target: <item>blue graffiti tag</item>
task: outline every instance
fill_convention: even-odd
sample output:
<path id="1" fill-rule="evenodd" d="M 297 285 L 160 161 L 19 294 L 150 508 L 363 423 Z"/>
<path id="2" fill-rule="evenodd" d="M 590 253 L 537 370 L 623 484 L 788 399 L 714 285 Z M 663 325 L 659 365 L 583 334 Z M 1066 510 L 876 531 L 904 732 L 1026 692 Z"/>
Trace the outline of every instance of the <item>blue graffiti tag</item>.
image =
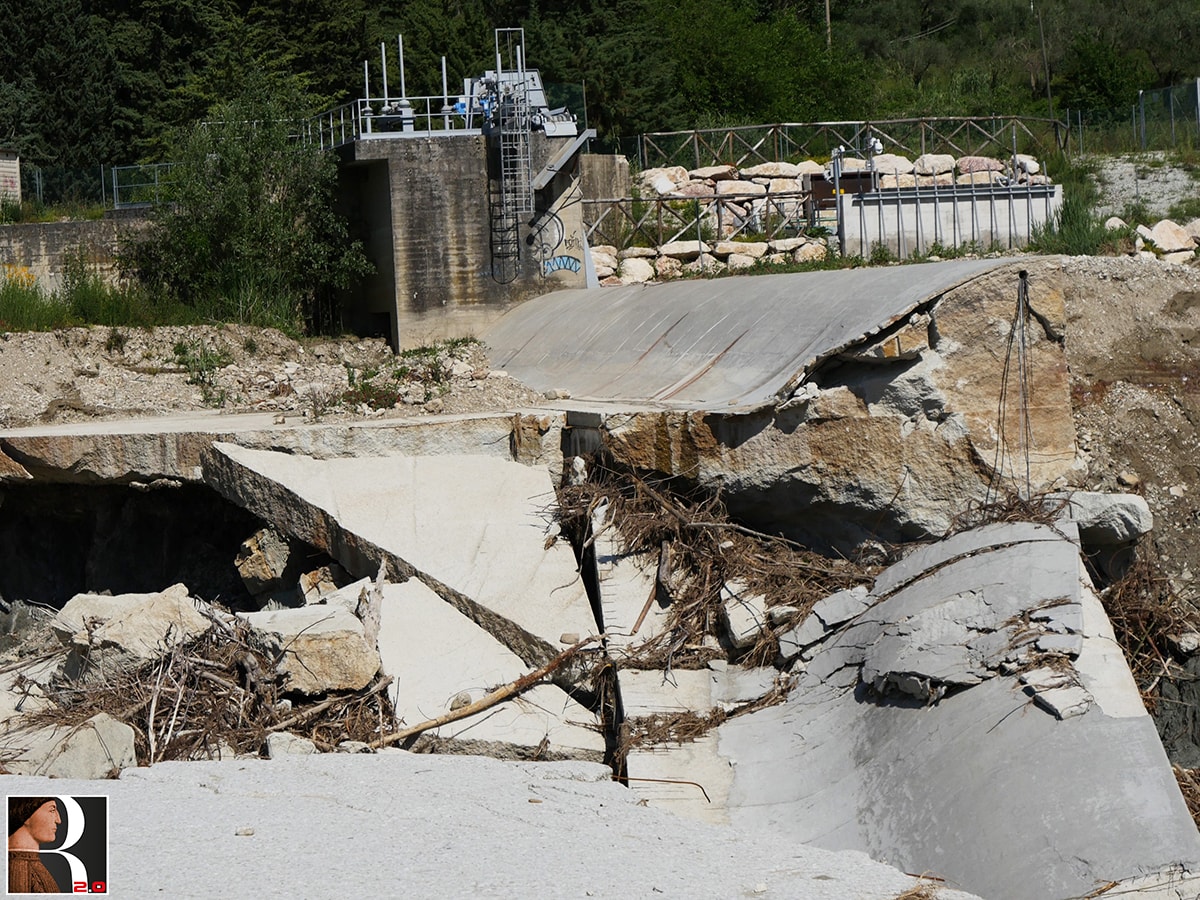
<path id="1" fill-rule="evenodd" d="M 581 263 L 579 259 L 568 255 L 559 255 L 543 262 L 544 276 L 556 271 L 566 269 L 577 274 L 580 271 Z"/>

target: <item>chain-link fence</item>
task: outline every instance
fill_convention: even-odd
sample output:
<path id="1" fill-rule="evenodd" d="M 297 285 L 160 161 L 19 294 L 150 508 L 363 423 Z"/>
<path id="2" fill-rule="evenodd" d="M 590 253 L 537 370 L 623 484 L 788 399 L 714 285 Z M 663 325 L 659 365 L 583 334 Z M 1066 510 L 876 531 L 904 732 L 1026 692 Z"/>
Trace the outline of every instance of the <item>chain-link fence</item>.
<path id="1" fill-rule="evenodd" d="M 40 206 L 66 206 L 109 205 L 110 201 L 105 183 L 110 167 L 101 165 L 81 168 L 55 167 L 43 167 L 21 160 L 20 167 L 22 200 Z"/>
<path id="2" fill-rule="evenodd" d="M 1193 80 L 1162 89 L 1139 91 L 1135 102 L 1129 107 L 1096 110 L 1068 109 L 1065 114 L 1069 136 L 1068 153 L 1121 153 L 1190 148 L 1200 144 L 1200 77 Z"/>

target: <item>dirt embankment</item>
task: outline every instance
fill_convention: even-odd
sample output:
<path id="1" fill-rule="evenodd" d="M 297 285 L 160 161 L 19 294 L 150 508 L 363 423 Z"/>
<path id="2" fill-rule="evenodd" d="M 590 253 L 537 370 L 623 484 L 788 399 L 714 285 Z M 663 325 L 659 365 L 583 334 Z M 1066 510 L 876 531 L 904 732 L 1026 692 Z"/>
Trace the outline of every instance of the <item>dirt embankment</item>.
<path id="1" fill-rule="evenodd" d="M 209 409 L 231 412 L 270 411 L 285 417 L 334 419 L 362 416 L 397 417 L 446 412 L 464 413 L 534 404 L 539 395 L 490 368 L 483 346 L 475 342 L 456 342 L 396 357 L 380 339 L 292 340 L 276 330 L 227 325 L 146 329 L 76 328 L 47 333 L 0 333 L 0 428 L 37 424 L 154 415 Z"/>

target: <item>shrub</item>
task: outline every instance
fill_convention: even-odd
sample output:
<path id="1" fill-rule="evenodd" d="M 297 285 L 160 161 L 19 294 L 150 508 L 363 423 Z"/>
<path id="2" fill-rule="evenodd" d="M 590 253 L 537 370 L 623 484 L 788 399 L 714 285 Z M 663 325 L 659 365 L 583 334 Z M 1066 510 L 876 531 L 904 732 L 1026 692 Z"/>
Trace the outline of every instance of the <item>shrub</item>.
<path id="1" fill-rule="evenodd" d="M 254 79 L 236 99 L 212 109 L 209 121 L 195 124 L 177 137 L 171 154 L 176 161 L 169 205 L 158 210 L 161 226 L 152 237 L 124 248 L 124 266 L 144 284 L 194 309 L 202 318 L 276 327 L 296 335 L 312 319 L 317 307 L 370 269 L 360 245 L 350 240 L 345 221 L 332 210 L 337 167 L 333 156 L 295 136 L 303 124 L 304 98 Z"/>

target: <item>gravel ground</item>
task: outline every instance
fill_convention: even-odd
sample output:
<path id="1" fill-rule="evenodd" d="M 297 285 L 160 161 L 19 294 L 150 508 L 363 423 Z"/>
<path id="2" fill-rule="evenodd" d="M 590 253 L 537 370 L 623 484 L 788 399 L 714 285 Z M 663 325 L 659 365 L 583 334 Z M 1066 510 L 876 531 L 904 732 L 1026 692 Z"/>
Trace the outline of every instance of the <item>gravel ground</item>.
<path id="1" fill-rule="evenodd" d="M 1162 153 L 1148 153 L 1127 157 L 1087 157 L 1096 167 L 1095 179 L 1100 195 L 1097 211 L 1102 219 L 1122 215 L 1131 207 L 1141 204 L 1156 218 L 1165 218 L 1171 205 L 1183 199 L 1200 197 L 1200 170 L 1188 169 L 1171 162 L 1169 155 Z"/>
<path id="2" fill-rule="evenodd" d="M 451 344 L 427 353 L 395 357 L 382 339 L 292 340 L 276 330 L 242 326 L 197 326 L 148 329 L 76 328 L 47 333 L 0 333 L 0 427 L 144 416 L 213 408 L 229 412 L 272 411 L 287 418 L 302 417 L 333 421 L 365 417 L 386 418 L 508 409 L 536 404 L 542 397 L 489 365 L 485 348 L 479 343 Z"/>

